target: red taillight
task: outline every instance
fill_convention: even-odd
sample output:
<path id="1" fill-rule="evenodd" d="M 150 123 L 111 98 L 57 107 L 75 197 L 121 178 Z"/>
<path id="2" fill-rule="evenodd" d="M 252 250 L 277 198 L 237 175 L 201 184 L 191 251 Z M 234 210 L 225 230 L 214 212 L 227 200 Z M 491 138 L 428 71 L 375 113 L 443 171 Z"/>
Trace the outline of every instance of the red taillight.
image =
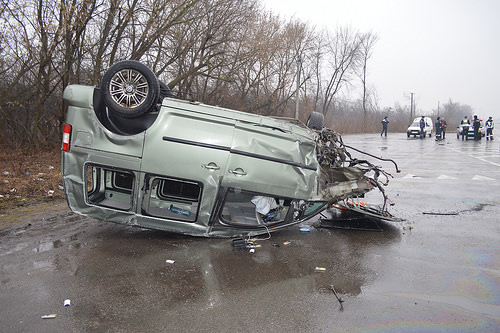
<path id="1" fill-rule="evenodd" d="M 67 152 L 68 150 L 69 152 L 70 146 L 71 132 L 72 128 L 71 125 L 65 124 L 64 125 L 62 143 L 62 150 Z"/>

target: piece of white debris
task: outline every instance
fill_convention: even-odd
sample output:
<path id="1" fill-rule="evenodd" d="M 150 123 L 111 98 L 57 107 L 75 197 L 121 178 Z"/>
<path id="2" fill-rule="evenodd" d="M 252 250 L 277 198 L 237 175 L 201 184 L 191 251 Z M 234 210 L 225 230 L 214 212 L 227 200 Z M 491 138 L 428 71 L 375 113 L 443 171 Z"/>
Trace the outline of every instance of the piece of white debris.
<path id="1" fill-rule="evenodd" d="M 56 318 L 57 315 L 55 314 L 51 314 L 47 315 L 42 315 L 41 318 L 44 319 L 52 319 Z"/>

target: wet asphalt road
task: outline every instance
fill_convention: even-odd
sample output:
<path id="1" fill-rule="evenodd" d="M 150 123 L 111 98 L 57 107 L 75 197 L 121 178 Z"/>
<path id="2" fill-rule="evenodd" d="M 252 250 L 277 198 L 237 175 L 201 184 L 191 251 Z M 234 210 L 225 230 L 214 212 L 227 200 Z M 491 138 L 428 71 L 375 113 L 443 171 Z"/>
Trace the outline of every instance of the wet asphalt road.
<path id="1" fill-rule="evenodd" d="M 345 143 L 378 156 L 395 159 L 402 172 L 397 174 L 391 163 L 377 162 L 394 176 L 387 188 L 387 194 L 396 203 L 389 211 L 407 221 L 399 223 L 381 223 L 382 232 L 313 227 L 309 233 L 300 233 L 298 226 L 273 234 L 271 239 L 257 241 L 262 246 L 253 253 L 235 250 L 230 239 L 192 238 L 113 224 L 79 216 L 69 212 L 64 202 L 23 217 L 22 221 L 3 227 L 0 236 L 0 332 L 357 332 L 500 332 L 500 164 L 499 141 L 490 142 L 458 141 L 451 133 L 446 141 L 407 139 L 405 134 L 390 134 L 386 139 L 375 134 L 344 136 Z M 364 201 L 380 203 L 380 193 L 372 192 Z M 55 319 L 40 319 L 46 314 L 58 314 Z M 71 306 L 62 306 L 65 299 L 71 299 Z M 316 266 L 325 268 L 325 272 L 315 272 Z M 332 290 L 332 286 L 343 302 L 339 302 Z"/>

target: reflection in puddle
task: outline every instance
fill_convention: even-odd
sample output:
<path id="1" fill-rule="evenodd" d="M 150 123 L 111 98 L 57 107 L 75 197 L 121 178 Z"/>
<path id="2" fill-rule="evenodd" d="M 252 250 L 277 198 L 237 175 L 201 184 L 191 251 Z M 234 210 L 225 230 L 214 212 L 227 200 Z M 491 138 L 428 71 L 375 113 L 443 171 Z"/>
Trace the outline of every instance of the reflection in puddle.
<path id="1" fill-rule="evenodd" d="M 374 321 L 378 321 L 376 325 L 365 326 L 364 329 L 374 329 L 377 327 L 384 327 L 384 331 L 398 329 L 403 329 L 417 332 L 430 330 L 434 331 L 447 330 L 455 332 L 461 331 L 466 332 L 477 332 L 488 331 L 491 327 L 487 326 L 491 319 L 498 320 L 499 311 L 490 304 L 472 301 L 466 297 L 449 295 L 432 294 L 420 294 L 400 292 L 373 292 L 374 295 L 395 298 L 394 303 L 397 304 L 402 300 L 406 300 L 415 305 L 415 309 L 408 314 L 404 319 L 396 318 L 391 319 L 374 316 Z M 438 306 L 439 310 L 429 311 L 435 307 Z M 419 306 L 424 308 L 423 312 L 419 311 Z"/>

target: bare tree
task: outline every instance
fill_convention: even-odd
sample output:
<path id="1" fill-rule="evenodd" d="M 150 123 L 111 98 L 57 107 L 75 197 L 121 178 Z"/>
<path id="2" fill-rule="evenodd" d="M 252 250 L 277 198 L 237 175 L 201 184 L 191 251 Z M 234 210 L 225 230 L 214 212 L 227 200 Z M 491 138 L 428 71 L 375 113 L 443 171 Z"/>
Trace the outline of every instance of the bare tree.
<path id="1" fill-rule="evenodd" d="M 362 85 L 362 98 L 363 120 L 363 131 L 367 132 L 367 118 L 368 114 L 367 105 L 368 98 L 367 75 L 367 69 L 368 61 L 371 57 L 373 53 L 373 48 L 376 43 L 378 39 L 377 35 L 370 32 L 360 35 L 360 58 L 359 56 L 361 71 L 359 75 Z"/>
<path id="2" fill-rule="evenodd" d="M 119 60 L 133 59 L 145 62 L 171 89 L 184 92 L 205 102 L 261 114 L 290 116 L 297 102 L 302 106 L 301 120 L 305 120 L 310 110 L 319 110 L 327 117 L 334 106 L 347 112 L 339 120 L 348 121 L 351 115 L 363 113 L 365 128 L 367 121 L 378 112 L 375 102 L 371 102 L 367 81 L 367 64 L 377 37 L 371 33 L 361 34 L 348 28 L 339 28 L 332 33 L 317 30 L 305 23 L 294 19 L 286 21 L 262 9 L 261 0 L 26 0 L 14 1 L 0 0 L 0 127 L 0 143 L 17 142 L 36 150 L 57 145 L 59 140 L 59 128 L 65 117 L 66 110 L 61 97 L 63 90 L 68 84 L 79 83 L 98 85 L 105 68 Z M 352 82 L 354 73 L 360 74 L 364 89 L 362 101 L 351 101 L 342 94 Z M 297 60 L 300 56 L 301 79 L 297 88 Z M 300 89 L 300 98 L 296 101 L 296 89 Z"/>
<path id="3" fill-rule="evenodd" d="M 335 35 L 329 35 L 327 49 L 327 68 L 328 74 L 323 93 L 324 97 L 323 109 L 322 112 L 326 115 L 333 100 L 336 95 L 340 90 L 349 80 L 351 74 L 355 72 L 358 62 L 356 61 L 359 56 L 360 42 L 359 33 L 353 31 L 349 28 L 338 28 Z"/>

